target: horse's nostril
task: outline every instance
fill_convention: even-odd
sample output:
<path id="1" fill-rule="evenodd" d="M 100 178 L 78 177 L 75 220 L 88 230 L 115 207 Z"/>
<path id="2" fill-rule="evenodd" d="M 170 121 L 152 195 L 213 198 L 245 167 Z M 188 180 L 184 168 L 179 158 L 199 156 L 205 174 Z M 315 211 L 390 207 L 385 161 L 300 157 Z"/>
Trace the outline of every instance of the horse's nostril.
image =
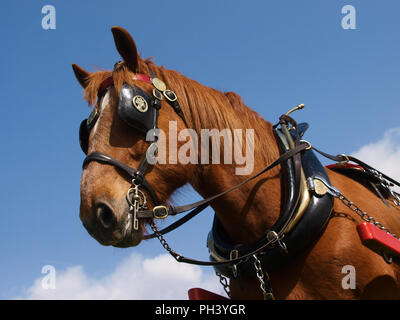
<path id="1" fill-rule="evenodd" d="M 112 210 L 107 205 L 103 203 L 100 203 L 96 205 L 96 214 L 99 221 L 102 224 L 104 228 L 109 228 L 113 226 L 116 221 L 115 215 L 114 214 Z"/>

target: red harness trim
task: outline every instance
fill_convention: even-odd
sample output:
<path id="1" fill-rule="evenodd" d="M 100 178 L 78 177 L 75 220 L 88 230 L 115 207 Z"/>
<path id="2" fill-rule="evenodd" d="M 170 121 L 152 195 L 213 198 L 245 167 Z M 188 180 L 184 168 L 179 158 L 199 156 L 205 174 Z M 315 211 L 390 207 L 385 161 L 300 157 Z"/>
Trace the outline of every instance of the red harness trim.
<path id="1" fill-rule="evenodd" d="M 227 300 L 229 299 L 225 297 L 206 290 L 201 288 L 192 288 L 188 290 L 189 301 L 190 300 Z"/>
<path id="2" fill-rule="evenodd" d="M 357 230 L 363 245 L 374 251 L 379 254 L 382 254 L 382 250 L 383 251 L 391 255 L 400 256 L 400 240 L 391 235 L 368 222 L 364 222 L 357 225 Z"/>
<path id="3" fill-rule="evenodd" d="M 101 84 L 98 91 L 98 95 L 101 96 L 102 96 L 105 91 L 111 86 L 114 85 L 113 77 L 111 76 L 107 78 L 101 83 Z M 141 81 L 149 83 L 153 83 L 151 81 L 151 77 L 148 76 L 143 74 L 134 74 L 133 76 L 133 80 Z"/>
<path id="4" fill-rule="evenodd" d="M 149 76 L 142 74 L 134 74 L 133 78 L 134 80 L 143 81 L 149 83 L 151 83 L 151 78 Z"/>
<path id="5" fill-rule="evenodd" d="M 333 169 L 339 168 L 338 169 L 344 168 L 345 169 L 352 168 L 364 170 L 365 169 L 361 166 L 355 164 L 347 163 L 345 164 L 334 164 L 326 165 L 326 168 Z"/>

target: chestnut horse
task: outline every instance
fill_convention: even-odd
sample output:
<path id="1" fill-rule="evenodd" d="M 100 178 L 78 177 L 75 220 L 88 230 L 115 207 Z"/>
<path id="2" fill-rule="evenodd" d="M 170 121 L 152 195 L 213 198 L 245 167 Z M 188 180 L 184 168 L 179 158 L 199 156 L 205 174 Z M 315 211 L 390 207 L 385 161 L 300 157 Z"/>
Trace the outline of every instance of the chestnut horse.
<path id="1" fill-rule="evenodd" d="M 203 85 L 176 72 L 156 65 L 150 59 L 144 60 L 139 56 L 133 39 L 127 31 L 119 27 L 113 27 L 112 32 L 117 50 L 123 59 L 112 71 L 98 71 L 90 73 L 73 63 L 73 70 L 85 93 L 85 99 L 98 110 L 98 118 L 88 135 L 87 153 L 100 152 L 120 161 L 130 167 L 137 168 L 148 147 L 148 143 L 144 135 L 121 119 L 117 111 L 121 88 L 126 84 L 139 88 L 149 96 L 153 95 L 154 85 L 133 76 L 137 74 L 155 76 L 177 95 L 183 118 L 163 99 L 159 110 L 158 127 L 167 133 L 171 120 L 176 122 L 178 132 L 188 127 L 200 135 L 201 129 L 254 129 L 254 172 L 258 172 L 281 156 L 279 144 L 272 125 L 246 106 L 238 95 L 232 92 L 222 92 Z M 389 264 L 378 254 L 363 246 L 356 231 L 356 225 L 363 220 L 339 199 L 334 199 L 333 210 L 324 231 L 313 244 L 290 261 L 269 273 L 272 290 L 277 299 L 400 299 L 400 268 L 396 263 Z M 81 182 L 80 218 L 88 232 L 103 245 L 126 247 L 138 245 L 147 233 L 146 229 L 152 219 L 141 219 L 138 230 L 131 230 L 126 226 L 130 212 L 126 194 L 132 183 L 119 168 L 96 161 L 91 161 L 84 166 Z M 251 243 L 262 238 L 280 216 L 285 199 L 284 186 L 285 182 L 280 164 L 253 180 L 214 200 L 210 204 L 230 239 L 239 244 Z M 245 177 L 235 174 L 235 164 L 157 163 L 147 170 L 145 177 L 162 203 L 166 203 L 174 190 L 188 183 L 204 198 L 220 193 L 243 181 Z M 331 184 L 364 210 L 372 215 L 393 233 L 400 234 L 400 227 L 394 214 L 398 209 L 389 201 L 385 204 L 371 188 L 337 171 L 326 169 Z M 263 299 L 259 281 L 255 276 L 240 280 L 230 279 L 230 292 L 233 299 Z M 343 271 L 345 266 L 354 266 L 357 287 L 347 288 L 342 286 L 342 279 L 347 275 Z M 111 78 L 113 83 L 99 96 L 99 91 L 106 80 Z M 178 149 L 187 141 L 178 141 Z"/>

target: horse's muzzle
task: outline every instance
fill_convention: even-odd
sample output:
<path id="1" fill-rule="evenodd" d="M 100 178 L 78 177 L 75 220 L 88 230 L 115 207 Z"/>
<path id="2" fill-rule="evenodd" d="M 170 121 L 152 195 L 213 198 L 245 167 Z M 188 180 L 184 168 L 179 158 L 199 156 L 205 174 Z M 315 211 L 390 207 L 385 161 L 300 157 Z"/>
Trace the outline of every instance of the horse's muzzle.
<path id="1" fill-rule="evenodd" d="M 123 210 L 124 212 L 120 213 L 109 204 L 104 201 L 99 201 L 90 209 L 92 212 L 91 219 L 86 219 L 81 217 L 84 226 L 90 235 L 94 238 L 101 244 L 107 246 L 111 245 L 117 247 L 124 248 L 138 245 L 141 242 L 142 234 L 141 230 L 134 230 L 132 226 L 132 214 L 127 210 Z"/>

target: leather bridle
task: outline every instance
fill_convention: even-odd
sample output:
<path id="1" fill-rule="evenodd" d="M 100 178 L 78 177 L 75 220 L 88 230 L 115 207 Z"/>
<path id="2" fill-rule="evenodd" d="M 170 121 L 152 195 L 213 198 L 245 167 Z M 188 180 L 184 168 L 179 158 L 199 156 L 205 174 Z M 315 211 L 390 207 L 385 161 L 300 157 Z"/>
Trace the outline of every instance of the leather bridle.
<path id="1" fill-rule="evenodd" d="M 137 169 L 129 166 L 105 154 L 97 152 L 93 152 L 87 155 L 83 162 L 83 169 L 91 162 L 94 161 L 114 166 L 122 171 L 129 177 L 132 182 L 132 186 L 127 192 L 126 196 L 133 218 L 133 226 L 134 230 L 139 230 L 139 219 L 165 219 L 168 215 L 172 215 L 176 212 L 172 212 L 165 206 L 163 206 L 152 186 L 148 182 L 145 177 L 146 172 L 149 164 L 147 157 L 148 153 L 154 155 L 158 150 L 157 141 L 158 138 L 155 134 L 152 139 L 146 140 L 151 142 L 142 158 Z M 164 97 L 182 119 L 187 126 L 187 123 L 181 108 L 173 91 L 166 89 L 165 84 L 155 76 L 151 70 L 152 77 L 142 74 L 134 74 L 134 80 L 141 81 L 154 85 L 151 108 L 154 108 L 154 116 L 152 120 L 152 127 L 155 133 L 158 128 L 159 111 L 161 108 L 161 102 Z M 100 86 L 98 97 L 102 96 L 107 89 L 114 85 L 112 75 L 104 80 Z M 142 186 L 148 193 L 152 201 L 154 206 L 152 210 L 148 210 L 147 205 L 146 196 L 140 189 Z M 152 238 L 156 235 L 152 235 L 145 238 Z"/>

